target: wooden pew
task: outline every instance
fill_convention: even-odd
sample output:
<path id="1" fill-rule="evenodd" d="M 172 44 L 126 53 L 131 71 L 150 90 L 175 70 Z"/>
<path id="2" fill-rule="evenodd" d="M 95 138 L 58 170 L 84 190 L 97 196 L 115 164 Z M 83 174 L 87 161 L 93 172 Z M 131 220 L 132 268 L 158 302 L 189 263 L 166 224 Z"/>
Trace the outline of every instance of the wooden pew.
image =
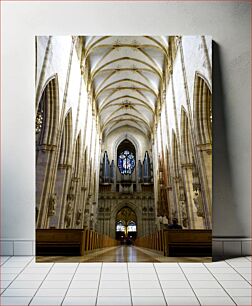
<path id="1" fill-rule="evenodd" d="M 45 255 L 49 255 L 53 256 L 54 255 L 84 255 L 85 247 L 85 239 L 87 234 L 85 230 L 75 229 L 36 229 L 36 256 Z"/>
<path id="2" fill-rule="evenodd" d="M 212 256 L 212 230 L 190 230 L 182 229 L 184 230 L 178 229 L 172 229 L 163 231 L 164 249 L 164 255 L 167 256 L 179 257 L 180 256 L 191 256 L 195 257 L 200 256 Z"/>
<path id="3" fill-rule="evenodd" d="M 70 255 L 83 256 L 86 252 L 91 251 L 98 248 L 102 248 L 115 246 L 119 245 L 119 242 L 112 238 L 108 236 L 96 233 L 92 230 L 74 229 L 36 229 L 36 255 L 39 256 L 47 255 L 48 256 L 56 256 L 60 255 L 65 256 Z"/>

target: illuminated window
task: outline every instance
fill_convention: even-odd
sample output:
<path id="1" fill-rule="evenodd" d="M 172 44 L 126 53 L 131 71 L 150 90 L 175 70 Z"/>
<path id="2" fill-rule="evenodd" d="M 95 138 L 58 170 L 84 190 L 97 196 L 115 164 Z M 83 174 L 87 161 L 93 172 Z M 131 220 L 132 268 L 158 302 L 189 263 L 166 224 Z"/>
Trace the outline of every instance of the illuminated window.
<path id="1" fill-rule="evenodd" d="M 120 173 L 124 175 L 128 174 L 132 174 L 133 171 L 135 167 L 135 158 L 133 154 L 129 150 L 125 150 L 119 155 L 118 160 L 118 167 L 120 171 Z"/>
<path id="2" fill-rule="evenodd" d="M 130 221 L 127 227 L 127 232 L 136 232 L 136 223 L 132 221 Z"/>
<path id="3" fill-rule="evenodd" d="M 118 221 L 116 225 L 116 231 L 119 232 L 125 232 L 125 227 L 123 222 L 122 221 Z"/>

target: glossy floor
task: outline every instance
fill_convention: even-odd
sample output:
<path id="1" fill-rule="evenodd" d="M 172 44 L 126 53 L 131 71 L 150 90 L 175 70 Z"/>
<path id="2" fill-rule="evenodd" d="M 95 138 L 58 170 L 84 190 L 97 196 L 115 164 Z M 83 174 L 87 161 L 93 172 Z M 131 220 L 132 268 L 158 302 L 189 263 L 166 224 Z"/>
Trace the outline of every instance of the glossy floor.
<path id="1" fill-rule="evenodd" d="M 34 257 L 1 257 L 1 295 L 0 305 L 120 305 L 247 305 L 251 305 L 251 257 L 237 258 L 219 262 L 199 263 L 161 263 L 157 262 L 151 263 L 72 263 L 36 263 Z"/>
<path id="2" fill-rule="evenodd" d="M 163 256 L 162 252 L 158 252 L 151 250 L 133 246 L 119 246 L 117 247 L 112 247 L 100 250 L 90 252 L 90 253 L 84 256 L 66 256 L 68 257 L 58 256 L 53 257 L 51 256 L 40 256 L 35 259 L 39 262 L 121 262 L 119 263 L 128 262 L 189 262 L 209 262 L 212 260 L 211 257 L 169 257 Z"/>

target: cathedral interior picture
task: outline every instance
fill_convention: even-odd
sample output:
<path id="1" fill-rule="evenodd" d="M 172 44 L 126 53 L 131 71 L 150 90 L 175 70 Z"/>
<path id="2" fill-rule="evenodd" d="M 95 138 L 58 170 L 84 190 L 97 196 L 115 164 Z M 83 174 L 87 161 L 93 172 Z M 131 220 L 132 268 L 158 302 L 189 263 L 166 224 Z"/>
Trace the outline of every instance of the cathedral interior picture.
<path id="1" fill-rule="evenodd" d="M 212 250 L 212 38 L 208 36 L 35 36 L 35 54 L 36 112 L 35 116 L 36 142 L 36 261 L 83 262 L 163 262 L 187 260 L 200 261 L 211 261 Z"/>

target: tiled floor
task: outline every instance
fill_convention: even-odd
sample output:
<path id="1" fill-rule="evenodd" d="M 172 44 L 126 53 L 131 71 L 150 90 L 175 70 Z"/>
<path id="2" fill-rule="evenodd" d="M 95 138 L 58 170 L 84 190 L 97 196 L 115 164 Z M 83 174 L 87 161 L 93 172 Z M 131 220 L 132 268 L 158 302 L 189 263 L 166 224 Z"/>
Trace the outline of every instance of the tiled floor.
<path id="1" fill-rule="evenodd" d="M 1 257 L 1 290 L 0 305 L 111 305 L 213 305 L 251 305 L 251 257 L 242 257 L 214 263 L 103 263 L 35 263 L 35 257 Z"/>

